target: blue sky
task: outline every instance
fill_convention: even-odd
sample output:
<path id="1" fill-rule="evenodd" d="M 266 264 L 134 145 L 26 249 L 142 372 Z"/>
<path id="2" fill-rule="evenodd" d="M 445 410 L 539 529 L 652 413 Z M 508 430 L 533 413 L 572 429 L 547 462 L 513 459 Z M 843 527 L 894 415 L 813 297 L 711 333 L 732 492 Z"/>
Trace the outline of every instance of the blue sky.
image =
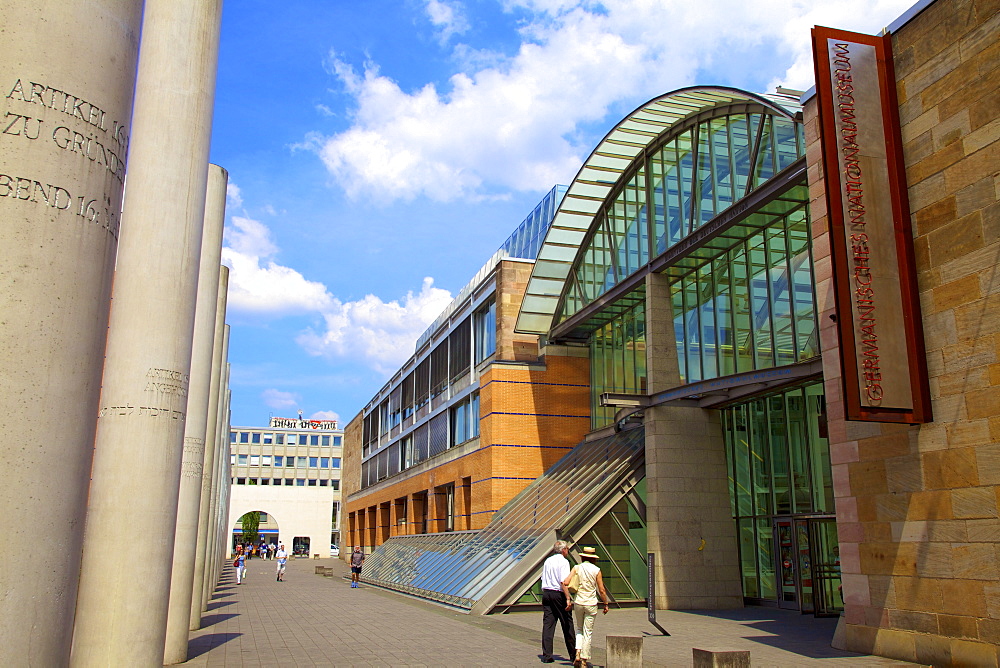
<path id="1" fill-rule="evenodd" d="M 752 0 L 644 0 L 593 2 L 574 0 L 284 0 L 229 0 L 224 6 L 211 161 L 228 169 L 230 186 L 223 260 L 231 269 L 229 308 L 233 425 L 264 425 L 269 415 L 351 419 L 411 354 L 417 337 L 553 185 L 569 182 L 594 146 L 625 114 L 653 97 L 692 84 L 717 84 L 770 93 L 776 84 L 804 90 L 813 84 L 808 28 L 816 24 L 874 33 L 905 11 L 910 0 Z"/>

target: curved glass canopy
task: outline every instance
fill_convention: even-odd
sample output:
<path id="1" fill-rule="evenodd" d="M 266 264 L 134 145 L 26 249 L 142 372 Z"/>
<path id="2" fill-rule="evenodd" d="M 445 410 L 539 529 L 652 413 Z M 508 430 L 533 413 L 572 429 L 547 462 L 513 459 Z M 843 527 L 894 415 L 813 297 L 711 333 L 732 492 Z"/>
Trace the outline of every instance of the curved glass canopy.
<path id="1" fill-rule="evenodd" d="M 537 257 L 517 321 L 517 332 L 544 334 L 669 249 L 678 246 L 694 230 L 735 205 L 757 187 L 800 158 L 805 149 L 800 126 L 792 119 L 801 108 L 795 98 L 783 95 L 758 95 L 726 87 L 691 87 L 656 98 L 631 113 L 606 136 L 583 165 L 562 201 Z"/>

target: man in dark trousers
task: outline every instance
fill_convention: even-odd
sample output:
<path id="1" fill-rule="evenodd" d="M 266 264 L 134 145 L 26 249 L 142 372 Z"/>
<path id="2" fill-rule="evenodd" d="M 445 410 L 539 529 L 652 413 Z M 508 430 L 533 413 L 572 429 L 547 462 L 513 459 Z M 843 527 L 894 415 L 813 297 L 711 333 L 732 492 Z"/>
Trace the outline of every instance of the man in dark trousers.
<path id="1" fill-rule="evenodd" d="M 569 659 L 576 656 L 576 635 L 561 583 L 570 574 L 570 565 L 568 559 L 568 547 L 566 541 L 558 540 L 553 547 L 554 554 L 544 561 L 541 580 L 543 612 L 542 649 L 541 663 L 553 663 L 553 638 L 557 620 L 561 626 Z"/>

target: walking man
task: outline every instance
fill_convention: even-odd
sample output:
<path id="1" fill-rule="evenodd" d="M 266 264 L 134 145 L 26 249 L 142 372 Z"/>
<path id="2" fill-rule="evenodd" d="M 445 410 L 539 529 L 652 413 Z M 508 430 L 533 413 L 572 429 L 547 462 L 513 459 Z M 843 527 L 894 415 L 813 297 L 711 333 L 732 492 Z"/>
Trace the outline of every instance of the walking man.
<path id="1" fill-rule="evenodd" d="M 351 557 L 351 588 L 359 588 L 359 580 L 362 568 L 362 565 L 365 557 L 360 547 L 356 547 Z"/>
<path id="2" fill-rule="evenodd" d="M 287 552 L 283 543 L 280 543 L 275 553 L 275 556 L 277 560 L 276 575 L 276 581 L 282 582 L 285 571 L 287 556 Z"/>
<path id="3" fill-rule="evenodd" d="M 576 635 L 561 582 L 570 574 L 570 565 L 567 558 L 568 548 L 566 541 L 558 540 L 553 547 L 553 554 L 544 561 L 541 580 L 543 612 L 542 647 L 541 663 L 553 663 L 553 640 L 556 623 L 560 623 L 569 658 L 576 657 Z"/>

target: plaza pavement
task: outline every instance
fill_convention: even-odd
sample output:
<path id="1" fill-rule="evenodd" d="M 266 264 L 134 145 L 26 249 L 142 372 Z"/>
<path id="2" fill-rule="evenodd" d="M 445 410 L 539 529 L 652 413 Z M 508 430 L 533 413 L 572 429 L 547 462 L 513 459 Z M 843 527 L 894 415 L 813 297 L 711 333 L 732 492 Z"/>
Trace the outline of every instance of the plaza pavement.
<path id="1" fill-rule="evenodd" d="M 285 582 L 275 582 L 275 561 L 254 559 L 248 563 L 248 578 L 237 587 L 231 566 L 227 567 L 202 620 L 203 628 L 190 635 L 188 665 L 209 667 L 346 666 L 539 666 L 541 612 L 531 611 L 476 617 L 365 585 L 353 590 L 344 578 L 349 570 L 341 560 L 290 559 Z M 644 666 L 692 666 L 692 648 L 749 649 L 753 666 L 824 666 L 831 668 L 866 666 L 906 666 L 911 664 L 839 651 L 828 646 L 837 620 L 818 619 L 793 612 L 759 608 L 709 613 L 658 611 L 656 620 L 673 635 L 665 638 L 648 622 L 645 608 L 614 609 L 606 616 L 598 616 L 595 628 L 593 663 L 604 666 L 606 635 L 644 635 Z M 335 578 L 313 574 L 317 565 L 334 566 Z M 565 651 L 557 628 L 555 652 Z M 572 665 L 558 660 L 554 665 Z"/>

